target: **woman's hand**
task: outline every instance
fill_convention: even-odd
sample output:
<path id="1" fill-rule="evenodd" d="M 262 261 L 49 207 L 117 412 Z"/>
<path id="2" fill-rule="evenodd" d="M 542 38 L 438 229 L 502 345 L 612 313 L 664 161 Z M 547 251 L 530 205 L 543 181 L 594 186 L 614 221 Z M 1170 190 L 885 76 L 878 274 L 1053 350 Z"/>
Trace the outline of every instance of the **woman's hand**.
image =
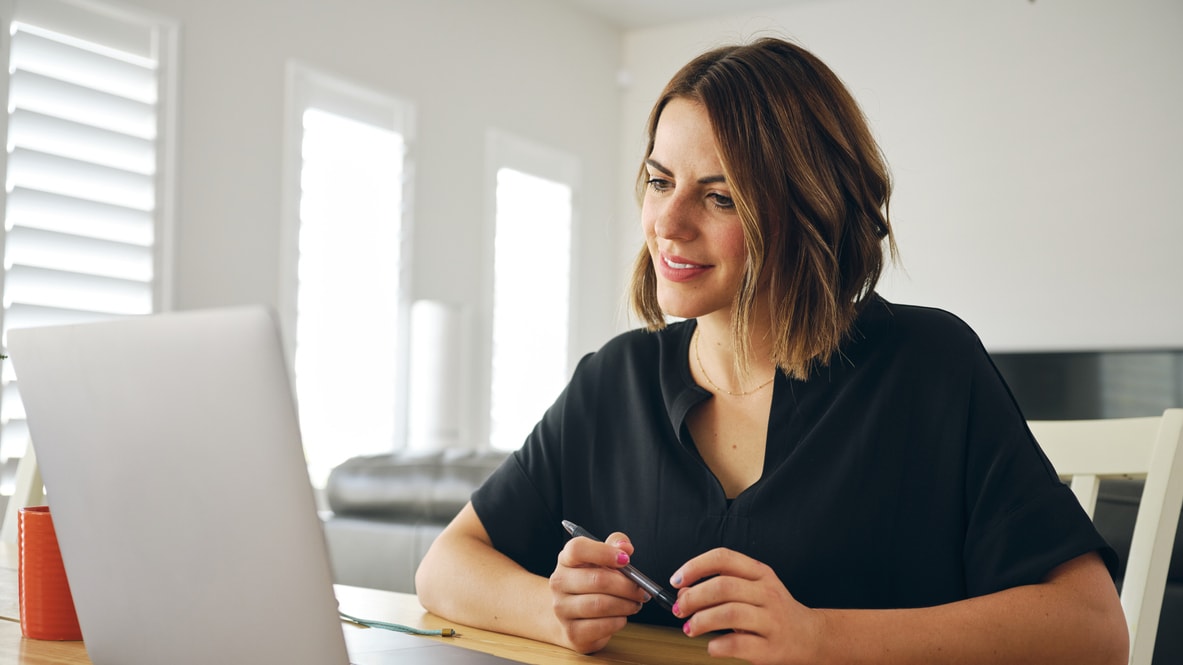
<path id="1" fill-rule="evenodd" d="M 638 612 L 644 602 L 649 599 L 646 593 L 617 570 L 627 564 L 634 548 L 623 533 L 613 533 L 604 543 L 581 537 L 571 539 L 559 554 L 556 567 L 549 580 L 555 614 L 561 626 L 568 647 L 580 653 L 590 653 L 603 648 L 614 634 L 626 625 L 628 617 Z"/>
<path id="2" fill-rule="evenodd" d="M 822 613 L 810 609 L 797 602 L 769 566 L 732 550 L 719 548 L 689 560 L 672 576 L 671 583 L 678 591 L 678 601 L 673 609 L 675 615 L 686 620 L 682 630 L 691 637 L 715 631 L 734 631 L 712 639 L 707 647 L 711 656 L 739 658 L 760 665 L 775 663 L 812 663 L 822 639 L 824 620 Z"/>

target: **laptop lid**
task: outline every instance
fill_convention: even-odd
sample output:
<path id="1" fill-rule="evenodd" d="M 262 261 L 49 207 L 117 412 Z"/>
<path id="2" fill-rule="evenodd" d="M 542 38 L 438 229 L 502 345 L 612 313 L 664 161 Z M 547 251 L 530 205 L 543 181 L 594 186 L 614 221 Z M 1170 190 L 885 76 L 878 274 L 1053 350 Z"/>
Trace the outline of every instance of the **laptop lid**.
<path id="1" fill-rule="evenodd" d="M 84 324 L 9 331 L 9 348 L 88 653 L 96 665 L 234 662 L 271 662 L 343 665 L 348 662 L 332 589 L 326 549 L 302 452 L 293 395 L 274 322 L 265 308 L 245 308 L 158 315 Z"/>

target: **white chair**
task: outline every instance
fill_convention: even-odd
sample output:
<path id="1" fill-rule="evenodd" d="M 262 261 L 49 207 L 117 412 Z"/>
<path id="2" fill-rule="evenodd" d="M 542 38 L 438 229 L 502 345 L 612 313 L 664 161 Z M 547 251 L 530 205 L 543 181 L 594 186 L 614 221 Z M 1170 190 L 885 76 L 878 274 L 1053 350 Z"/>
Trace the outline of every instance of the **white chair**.
<path id="1" fill-rule="evenodd" d="M 1167 409 L 1162 416 L 1068 421 L 1029 421 L 1030 429 L 1062 478 L 1071 479 L 1071 488 L 1091 518 L 1096 505 L 1101 478 L 1144 478 L 1145 482 L 1136 518 L 1122 586 L 1121 599 L 1130 635 L 1130 665 L 1151 665 L 1168 571 L 1183 499 L 1183 409 Z"/>

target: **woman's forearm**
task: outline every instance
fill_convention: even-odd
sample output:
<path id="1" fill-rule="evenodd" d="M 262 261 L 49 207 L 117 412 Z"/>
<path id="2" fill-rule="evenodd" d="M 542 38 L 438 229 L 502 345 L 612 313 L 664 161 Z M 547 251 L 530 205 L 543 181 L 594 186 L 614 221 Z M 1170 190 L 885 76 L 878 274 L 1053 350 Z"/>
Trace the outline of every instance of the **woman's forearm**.
<path id="1" fill-rule="evenodd" d="M 1096 553 L 1080 556 L 1053 569 L 1042 582 L 932 607 L 907 609 L 810 609 L 797 601 L 769 566 L 732 550 L 717 548 L 692 559 L 675 571 L 672 582 L 679 592 L 674 614 L 685 619 L 684 631 L 690 636 L 711 635 L 708 650 L 714 656 L 740 658 L 759 665 L 917 665 L 954 663 L 958 665 L 1115 665 L 1127 663 L 1128 635 L 1121 606 L 1105 566 Z"/>
<path id="2" fill-rule="evenodd" d="M 824 663 L 957 663 L 961 665 L 992 663 L 1052 665 L 1062 663 L 1109 665 L 1126 664 L 1128 657 L 1128 632 L 1105 568 L 1090 556 L 1063 565 L 1046 583 L 1013 588 L 998 593 L 933 608 L 909 610 L 833 610 L 825 612 L 826 634 L 844 636 L 827 642 Z"/>
<path id="3" fill-rule="evenodd" d="M 552 609 L 552 601 L 547 579 L 528 572 L 493 548 L 472 507 L 468 504 L 454 521 L 440 535 L 425 556 L 416 572 L 416 590 L 420 603 L 430 612 L 469 626 L 522 636 L 552 643 L 561 643 L 560 631 Z"/>

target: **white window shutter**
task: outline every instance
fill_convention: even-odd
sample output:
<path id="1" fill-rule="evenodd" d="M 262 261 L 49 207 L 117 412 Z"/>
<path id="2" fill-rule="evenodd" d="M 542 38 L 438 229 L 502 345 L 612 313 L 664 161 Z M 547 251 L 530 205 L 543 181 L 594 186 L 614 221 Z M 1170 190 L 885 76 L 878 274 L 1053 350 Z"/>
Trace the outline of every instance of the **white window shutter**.
<path id="1" fill-rule="evenodd" d="M 295 307 L 287 316 L 288 338 L 293 342 L 292 365 L 306 459 L 313 485 L 323 487 L 332 468 L 351 456 L 390 452 L 402 436 L 399 412 L 399 387 L 406 372 L 402 353 L 407 335 L 408 209 L 406 202 L 411 176 L 410 151 L 414 108 L 405 101 L 292 62 L 290 66 L 289 207 L 285 253 L 292 262 L 284 270 L 284 288 Z"/>
<path id="2" fill-rule="evenodd" d="M 153 313 L 160 301 L 158 243 L 164 217 L 159 206 L 160 114 L 161 69 L 157 53 L 162 47 L 160 28 L 151 22 L 129 20 L 98 8 L 46 0 L 18 4 L 10 22 L 7 131 L 7 166 L 4 206 L 3 332 L 22 327 L 82 322 L 112 317 Z M 10 363 L 5 363 L 0 401 L 0 494 L 11 490 L 12 474 L 29 441 L 16 378 Z"/>
<path id="3" fill-rule="evenodd" d="M 493 449 L 516 450 L 561 391 L 570 374 L 569 352 L 572 270 L 572 240 L 575 222 L 573 204 L 578 182 L 579 161 L 569 153 L 496 131 L 488 139 L 495 181 L 490 382 L 489 439 Z"/>

